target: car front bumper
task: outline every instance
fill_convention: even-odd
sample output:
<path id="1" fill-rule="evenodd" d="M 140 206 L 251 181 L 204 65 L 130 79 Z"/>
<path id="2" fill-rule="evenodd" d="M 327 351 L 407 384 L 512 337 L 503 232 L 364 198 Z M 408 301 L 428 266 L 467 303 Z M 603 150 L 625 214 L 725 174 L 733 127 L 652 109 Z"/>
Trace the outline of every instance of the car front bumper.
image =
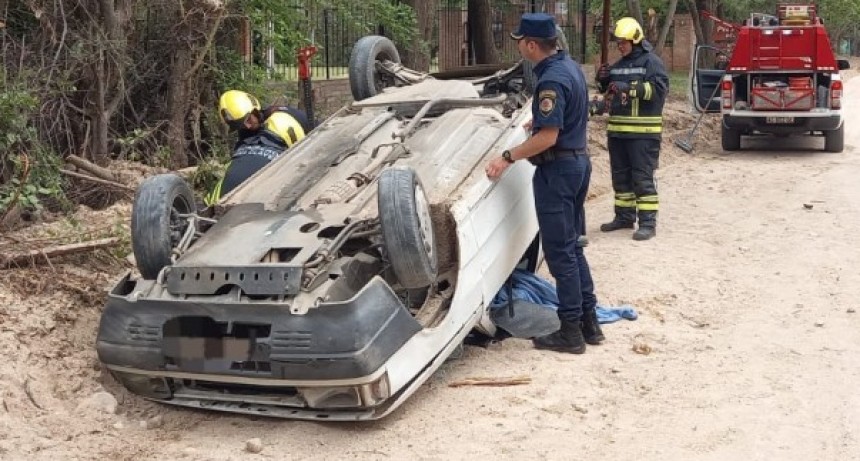
<path id="1" fill-rule="evenodd" d="M 204 302 L 178 299 L 144 298 L 135 292 L 134 282 L 126 275 L 110 294 L 100 324 L 97 343 L 98 357 L 129 390 L 145 397 L 182 405 L 203 407 L 220 405 L 219 409 L 229 411 L 254 407 L 278 407 L 288 412 L 326 410 L 345 411 L 351 409 L 363 414 L 370 408 L 380 405 L 393 393 L 388 387 L 385 364 L 421 327 L 382 279 L 375 278 L 350 300 L 338 303 L 324 303 L 302 315 L 291 314 L 287 305 L 268 302 Z"/>

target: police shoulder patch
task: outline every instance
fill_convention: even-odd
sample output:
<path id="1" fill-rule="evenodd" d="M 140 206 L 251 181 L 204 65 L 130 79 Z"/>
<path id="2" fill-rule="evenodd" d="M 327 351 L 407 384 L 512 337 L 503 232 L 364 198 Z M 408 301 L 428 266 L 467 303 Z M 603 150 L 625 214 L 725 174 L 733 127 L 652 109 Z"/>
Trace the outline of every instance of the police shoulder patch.
<path id="1" fill-rule="evenodd" d="M 557 95 L 554 90 L 544 90 L 539 92 L 538 98 L 539 102 L 539 109 L 542 116 L 547 117 L 554 111 Z"/>

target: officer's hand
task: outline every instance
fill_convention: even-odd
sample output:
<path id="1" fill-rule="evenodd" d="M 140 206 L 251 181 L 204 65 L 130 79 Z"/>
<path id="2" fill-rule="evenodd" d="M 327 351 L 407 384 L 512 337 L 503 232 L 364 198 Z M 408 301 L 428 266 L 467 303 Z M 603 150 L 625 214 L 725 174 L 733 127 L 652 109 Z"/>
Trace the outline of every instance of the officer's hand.
<path id="1" fill-rule="evenodd" d="M 608 64 L 604 62 L 599 68 L 596 75 L 596 81 L 601 82 L 607 81 L 610 77 L 610 68 Z"/>
<path id="2" fill-rule="evenodd" d="M 528 120 L 527 122 L 522 125 L 523 128 L 530 136 L 533 128 L 533 120 Z"/>
<path id="3" fill-rule="evenodd" d="M 500 156 L 495 156 L 489 163 L 485 169 L 487 175 L 489 179 L 494 180 L 498 179 L 502 174 L 511 164 Z"/>
<path id="4" fill-rule="evenodd" d="M 610 83 L 608 90 L 609 93 L 620 94 L 629 92 L 631 88 L 629 83 L 620 81 L 618 82 L 614 82 Z"/>

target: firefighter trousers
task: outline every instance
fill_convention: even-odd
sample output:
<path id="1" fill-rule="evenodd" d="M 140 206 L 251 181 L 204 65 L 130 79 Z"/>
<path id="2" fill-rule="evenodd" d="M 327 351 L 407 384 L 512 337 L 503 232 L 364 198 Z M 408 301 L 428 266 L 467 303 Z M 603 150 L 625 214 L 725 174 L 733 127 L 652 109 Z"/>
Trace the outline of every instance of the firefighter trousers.
<path id="1" fill-rule="evenodd" d="M 644 139 L 609 137 L 608 142 L 612 183 L 615 195 L 615 212 L 617 221 L 629 223 L 635 222 L 638 214 L 639 226 L 655 227 L 659 203 L 657 189 L 654 174 L 659 165 L 659 159 L 660 139 Z"/>

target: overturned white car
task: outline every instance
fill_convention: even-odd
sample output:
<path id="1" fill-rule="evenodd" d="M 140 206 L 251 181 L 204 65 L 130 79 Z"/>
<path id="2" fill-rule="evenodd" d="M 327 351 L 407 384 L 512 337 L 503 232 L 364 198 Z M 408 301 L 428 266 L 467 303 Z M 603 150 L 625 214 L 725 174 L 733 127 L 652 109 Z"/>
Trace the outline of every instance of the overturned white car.
<path id="1" fill-rule="evenodd" d="M 531 181 L 533 166 L 517 161 L 497 183 L 487 179 L 483 169 L 490 156 L 521 142 L 528 136 L 523 126 L 529 119 L 531 72 L 520 64 L 476 79 L 444 80 L 404 69 L 391 41 L 372 35 L 357 42 L 350 65 L 352 91 L 357 100 L 332 116 L 294 147 L 220 201 L 211 217 L 198 216 L 189 187 L 176 175 L 155 176 L 142 185 L 136 196 L 132 222 L 133 244 L 141 276 L 125 275 L 109 294 L 100 325 L 97 347 L 100 360 L 126 388 L 144 397 L 182 406 L 292 418 L 339 420 L 370 420 L 385 416 L 412 394 L 475 329 L 493 337 L 497 332 L 488 312 L 491 300 L 518 264 L 535 268 L 539 254 Z"/>

